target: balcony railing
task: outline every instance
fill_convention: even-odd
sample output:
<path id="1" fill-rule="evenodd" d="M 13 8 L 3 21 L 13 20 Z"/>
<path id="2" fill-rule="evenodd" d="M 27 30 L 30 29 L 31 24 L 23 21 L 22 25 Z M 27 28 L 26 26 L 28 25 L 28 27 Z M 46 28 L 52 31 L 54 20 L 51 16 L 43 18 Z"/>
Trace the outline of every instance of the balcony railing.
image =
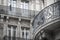
<path id="1" fill-rule="evenodd" d="M 44 25 L 45 25 L 50 22 L 58 18 L 60 18 L 60 2 L 55 2 L 57 3 L 54 3 L 46 7 L 38 13 L 38 16 L 37 14 L 33 21 L 33 24 L 34 32 L 36 32 L 36 29 L 41 28 L 43 24 Z"/>
<path id="2" fill-rule="evenodd" d="M 6 6 L 0 5 L 0 14 L 10 15 L 15 16 L 22 17 L 26 17 L 30 18 L 35 16 L 35 12 L 39 12 L 37 11 L 26 9 L 16 8 L 12 7 L 13 10 L 11 12 L 9 6 Z M 15 10 L 14 11 L 14 9 L 15 9 Z"/>
<path id="3" fill-rule="evenodd" d="M 2 39 L 5 40 L 31 40 L 33 39 L 29 39 L 17 37 L 10 37 L 6 36 Z"/>

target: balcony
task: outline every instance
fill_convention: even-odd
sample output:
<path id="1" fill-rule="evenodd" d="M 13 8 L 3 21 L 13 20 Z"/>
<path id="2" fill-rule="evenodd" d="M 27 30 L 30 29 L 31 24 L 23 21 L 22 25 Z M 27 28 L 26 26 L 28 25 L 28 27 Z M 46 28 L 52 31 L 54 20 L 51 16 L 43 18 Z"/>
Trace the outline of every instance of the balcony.
<path id="1" fill-rule="evenodd" d="M 12 37 L 6 36 L 2 39 L 5 40 L 33 40 L 31 39 L 24 38 L 16 37 Z"/>
<path id="2" fill-rule="evenodd" d="M 2 14 L 12 16 L 25 18 L 31 18 L 35 16 L 35 12 L 37 12 L 37 11 L 25 9 L 17 8 L 12 7 L 13 10 L 11 11 L 10 12 L 10 8 L 11 7 L 7 6 L 0 5 L 0 14 Z M 15 9 L 16 10 L 14 10 L 14 9 Z"/>
<path id="3" fill-rule="evenodd" d="M 46 7 L 39 12 L 38 15 L 36 15 L 34 19 L 32 24 L 34 29 L 35 30 L 33 30 L 35 35 L 41 30 L 44 28 L 55 22 L 60 21 L 60 2 L 55 2 L 57 3 L 54 3 Z M 51 25 L 51 26 L 52 26 L 53 25 Z"/>

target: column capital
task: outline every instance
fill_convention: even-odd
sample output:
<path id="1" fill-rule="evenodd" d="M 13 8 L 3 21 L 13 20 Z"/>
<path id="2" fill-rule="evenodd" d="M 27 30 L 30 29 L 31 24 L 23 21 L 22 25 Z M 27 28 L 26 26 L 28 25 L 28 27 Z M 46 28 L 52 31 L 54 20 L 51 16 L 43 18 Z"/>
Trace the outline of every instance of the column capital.
<path id="1" fill-rule="evenodd" d="M 1 15 L 1 18 L 4 18 L 4 15 Z"/>
<path id="2" fill-rule="evenodd" d="M 9 17 L 6 18 L 9 19 Z"/>
<path id="3" fill-rule="evenodd" d="M 19 18 L 19 21 L 21 21 L 21 18 Z"/>

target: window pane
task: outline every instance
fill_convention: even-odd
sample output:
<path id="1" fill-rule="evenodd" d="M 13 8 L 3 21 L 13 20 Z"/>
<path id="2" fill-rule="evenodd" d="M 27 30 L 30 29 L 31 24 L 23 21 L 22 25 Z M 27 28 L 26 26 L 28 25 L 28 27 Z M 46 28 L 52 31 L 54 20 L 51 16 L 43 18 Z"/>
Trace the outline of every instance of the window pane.
<path id="1" fill-rule="evenodd" d="M 27 30 L 26 33 L 26 38 L 29 39 L 30 38 L 29 34 L 29 30 Z"/>
<path id="2" fill-rule="evenodd" d="M 9 30 L 9 40 L 11 40 L 11 30 Z"/>
<path id="3" fill-rule="evenodd" d="M 26 32 L 26 38 L 28 36 L 28 32 Z"/>
<path id="4" fill-rule="evenodd" d="M 28 3 L 24 3 L 24 9 L 28 9 Z"/>
<path id="5" fill-rule="evenodd" d="M 28 3 L 21 3 L 20 6 L 20 8 L 24 9 L 28 9 L 29 6 Z"/>
<path id="6" fill-rule="evenodd" d="M 22 32 L 22 36 L 24 39 L 24 32 Z"/>
<path id="7" fill-rule="evenodd" d="M 13 30 L 13 37 L 16 37 L 16 32 L 17 31 Z"/>
<path id="8" fill-rule="evenodd" d="M 17 27 L 13 26 L 13 38 L 11 39 L 16 40 L 16 28 Z"/>
<path id="9" fill-rule="evenodd" d="M 10 11 L 12 11 L 12 8 L 10 4 Z"/>
<path id="10" fill-rule="evenodd" d="M 22 3 L 20 3 L 20 8 L 22 8 L 23 10 L 24 4 Z"/>
<path id="11" fill-rule="evenodd" d="M 8 28 L 8 36 L 9 40 L 12 40 L 10 39 L 15 40 L 17 39 L 15 39 L 16 37 L 16 27 L 12 26 L 9 25 Z"/>

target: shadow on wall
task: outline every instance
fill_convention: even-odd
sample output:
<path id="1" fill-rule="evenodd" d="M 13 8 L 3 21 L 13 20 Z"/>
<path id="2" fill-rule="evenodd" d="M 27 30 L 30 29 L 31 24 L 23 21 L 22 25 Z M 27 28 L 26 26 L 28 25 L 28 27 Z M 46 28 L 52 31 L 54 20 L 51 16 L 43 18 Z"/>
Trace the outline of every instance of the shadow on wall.
<path id="1" fill-rule="evenodd" d="M 44 37 L 45 38 L 40 39 L 43 40 L 48 40 L 48 39 Z"/>

